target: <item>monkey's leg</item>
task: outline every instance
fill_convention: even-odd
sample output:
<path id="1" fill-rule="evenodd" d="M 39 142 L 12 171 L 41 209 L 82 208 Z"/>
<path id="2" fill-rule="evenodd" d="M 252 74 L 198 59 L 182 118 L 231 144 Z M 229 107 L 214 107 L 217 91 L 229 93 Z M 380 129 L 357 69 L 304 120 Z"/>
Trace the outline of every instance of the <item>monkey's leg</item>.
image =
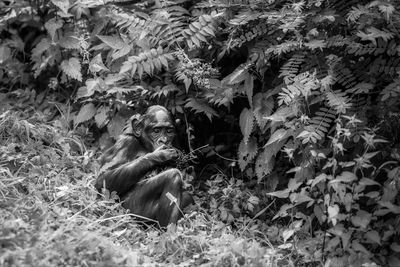
<path id="1" fill-rule="evenodd" d="M 176 223 L 181 215 L 179 208 L 181 206 L 182 190 L 182 175 L 180 171 L 176 169 L 169 169 L 138 184 L 134 190 L 130 192 L 123 205 L 134 213 L 154 220 L 157 220 L 162 227 L 166 226 L 170 223 Z M 167 195 L 168 193 L 176 198 L 176 203 L 172 202 Z"/>

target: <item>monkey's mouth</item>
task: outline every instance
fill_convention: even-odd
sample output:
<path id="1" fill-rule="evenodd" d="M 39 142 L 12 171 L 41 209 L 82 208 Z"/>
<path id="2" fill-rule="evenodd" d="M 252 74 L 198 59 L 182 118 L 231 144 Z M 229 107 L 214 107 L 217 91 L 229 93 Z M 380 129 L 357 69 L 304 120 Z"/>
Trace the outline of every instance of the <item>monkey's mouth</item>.
<path id="1" fill-rule="evenodd" d="M 160 149 L 168 149 L 173 148 L 172 143 L 166 143 L 168 144 L 162 143 L 156 143 L 155 145 L 154 143 L 154 148 L 155 150 Z"/>

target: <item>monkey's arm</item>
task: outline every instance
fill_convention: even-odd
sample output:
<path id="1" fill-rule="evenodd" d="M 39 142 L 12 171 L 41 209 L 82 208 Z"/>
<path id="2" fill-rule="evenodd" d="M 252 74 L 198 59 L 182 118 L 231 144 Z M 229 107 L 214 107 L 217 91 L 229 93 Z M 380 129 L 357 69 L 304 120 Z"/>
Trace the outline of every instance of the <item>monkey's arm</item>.
<path id="1" fill-rule="evenodd" d="M 106 170 L 97 178 L 95 186 L 97 190 L 101 191 L 101 188 L 106 187 L 110 192 L 114 191 L 121 197 L 128 192 L 149 172 L 159 166 L 165 165 L 176 157 L 174 150 L 167 149 L 165 150 L 157 151 L 149 153 L 134 160 L 130 162 L 125 163 L 115 168 Z"/>

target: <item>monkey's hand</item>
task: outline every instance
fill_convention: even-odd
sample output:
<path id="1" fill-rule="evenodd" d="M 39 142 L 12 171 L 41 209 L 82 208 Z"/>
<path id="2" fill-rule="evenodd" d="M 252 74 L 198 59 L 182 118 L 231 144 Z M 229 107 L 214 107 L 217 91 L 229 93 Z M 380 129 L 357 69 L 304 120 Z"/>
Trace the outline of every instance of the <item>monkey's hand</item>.
<path id="1" fill-rule="evenodd" d="M 162 165 L 169 164 L 173 164 L 179 157 L 179 152 L 177 149 L 173 148 L 169 148 L 165 146 L 161 146 L 154 151 L 150 153 L 152 158 L 155 159 L 158 164 Z"/>

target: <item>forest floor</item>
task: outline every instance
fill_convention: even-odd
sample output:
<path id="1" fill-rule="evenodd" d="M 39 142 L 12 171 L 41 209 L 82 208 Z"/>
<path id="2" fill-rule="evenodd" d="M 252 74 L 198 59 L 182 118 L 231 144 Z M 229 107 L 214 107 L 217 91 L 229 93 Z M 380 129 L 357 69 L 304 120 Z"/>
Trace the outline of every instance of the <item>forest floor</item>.
<path id="1" fill-rule="evenodd" d="M 272 245 L 265 233 L 259 230 L 259 226 L 247 224 L 229 226 L 215 219 L 199 206 L 191 210 L 178 224 L 176 228 L 169 228 L 165 231 L 141 224 L 117 203 L 113 194 L 99 198 L 93 186 L 98 167 L 93 151 L 85 147 L 84 143 L 75 131 L 63 131 L 61 118 L 47 124 L 38 113 L 28 117 L 20 112 L 7 111 L 0 115 L 0 266 L 169 266 L 173 265 L 186 266 L 301 266 L 294 258 L 300 258 L 303 266 L 305 258 L 292 254 L 291 244 Z"/>

